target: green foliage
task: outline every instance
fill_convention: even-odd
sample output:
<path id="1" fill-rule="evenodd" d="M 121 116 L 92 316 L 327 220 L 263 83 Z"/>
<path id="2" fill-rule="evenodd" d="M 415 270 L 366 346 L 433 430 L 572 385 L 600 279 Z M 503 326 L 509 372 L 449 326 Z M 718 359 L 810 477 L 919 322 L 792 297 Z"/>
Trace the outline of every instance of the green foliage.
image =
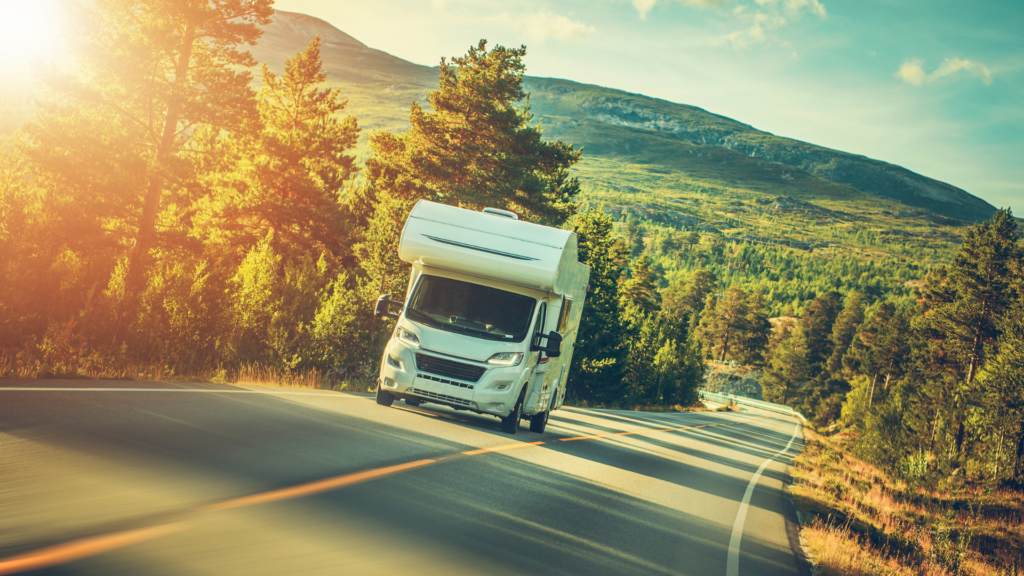
<path id="1" fill-rule="evenodd" d="M 542 141 L 540 128 L 532 125 L 528 97 L 523 88 L 525 47 L 510 49 L 498 46 L 488 51 L 486 41 L 482 41 L 464 56 L 441 62 L 438 88 L 428 94 L 429 112 L 416 101 L 412 105 L 409 119 L 410 129 L 401 135 L 379 132 L 369 139 L 374 155 L 366 162 L 372 197 L 377 198 L 384 194 L 407 200 L 426 199 L 450 202 L 471 209 L 492 206 L 511 209 L 530 220 L 557 226 L 575 213 L 579 183 L 568 171 L 581 157 L 568 143 Z"/>
<path id="2" fill-rule="evenodd" d="M 621 398 L 621 373 L 624 356 L 624 347 L 621 339 L 622 325 L 619 314 L 619 278 L 621 271 L 617 263 L 623 256 L 612 235 L 612 218 L 596 212 L 584 212 L 576 216 L 574 228 L 577 237 L 579 261 L 590 267 L 589 289 L 580 322 L 573 360 L 567 383 L 567 393 L 585 401 L 610 402 Z"/>

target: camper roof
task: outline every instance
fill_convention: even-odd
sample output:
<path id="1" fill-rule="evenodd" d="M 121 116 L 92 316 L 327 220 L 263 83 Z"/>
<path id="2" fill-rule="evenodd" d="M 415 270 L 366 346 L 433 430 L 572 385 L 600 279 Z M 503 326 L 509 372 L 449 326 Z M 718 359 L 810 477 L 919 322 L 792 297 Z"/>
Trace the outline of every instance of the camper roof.
<path id="1" fill-rule="evenodd" d="M 412 209 L 403 231 L 399 246 L 399 257 L 406 262 L 421 264 L 503 281 L 548 292 L 567 293 L 571 288 L 565 284 L 580 276 L 570 267 L 578 267 L 576 235 L 568 231 L 422 200 Z"/>

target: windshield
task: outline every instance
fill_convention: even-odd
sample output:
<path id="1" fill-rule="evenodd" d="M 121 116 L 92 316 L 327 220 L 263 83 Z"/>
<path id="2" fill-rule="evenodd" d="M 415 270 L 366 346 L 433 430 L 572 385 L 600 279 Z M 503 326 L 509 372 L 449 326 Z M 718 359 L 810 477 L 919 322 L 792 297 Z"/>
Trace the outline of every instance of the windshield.
<path id="1" fill-rule="evenodd" d="M 535 299 L 503 290 L 456 280 L 431 276 L 422 276 L 407 307 L 406 318 L 445 330 L 463 333 L 482 338 L 505 341 L 521 342 L 527 333 L 535 303 Z"/>

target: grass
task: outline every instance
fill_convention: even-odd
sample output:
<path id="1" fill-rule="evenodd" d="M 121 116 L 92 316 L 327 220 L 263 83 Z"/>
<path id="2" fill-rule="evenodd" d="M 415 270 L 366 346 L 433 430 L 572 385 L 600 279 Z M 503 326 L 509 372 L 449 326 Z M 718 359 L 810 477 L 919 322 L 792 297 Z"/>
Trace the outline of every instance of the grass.
<path id="1" fill-rule="evenodd" d="M 345 377 L 313 368 L 295 371 L 281 371 L 256 363 L 243 365 L 232 370 L 212 367 L 182 370 L 134 362 L 91 362 L 87 361 L 61 362 L 57 367 L 44 364 L 40 359 L 29 359 L 21 354 L 14 356 L 0 354 L 0 378 L 112 380 L 173 382 L 188 382 L 274 386 L 358 392 L 369 392 L 376 389 L 376 372 L 371 368 Z"/>
<path id="2" fill-rule="evenodd" d="M 981 485 L 938 483 L 942 488 L 910 482 L 886 472 L 849 454 L 849 437 L 827 437 L 806 428 L 806 448 L 794 463 L 792 494 L 803 526 L 801 533 L 823 576 L 902 575 L 921 574 L 931 576 L 967 574 L 999 576 L 1024 574 L 1024 492 Z"/>

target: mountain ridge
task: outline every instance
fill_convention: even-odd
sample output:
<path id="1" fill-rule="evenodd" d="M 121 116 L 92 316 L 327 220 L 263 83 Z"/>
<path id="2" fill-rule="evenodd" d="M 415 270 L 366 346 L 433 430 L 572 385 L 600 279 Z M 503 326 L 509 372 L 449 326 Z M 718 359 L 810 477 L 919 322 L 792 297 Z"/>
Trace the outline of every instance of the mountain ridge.
<path id="1" fill-rule="evenodd" d="M 996 211 L 994 206 L 962 189 L 887 162 L 765 132 L 734 119 L 694 106 L 560 78 L 526 77 L 524 87 L 531 95 L 531 110 L 544 125 L 544 138 L 564 140 L 585 149 L 585 155 L 624 159 L 642 165 L 658 164 L 671 169 L 696 174 L 714 172 L 716 178 L 740 183 L 746 188 L 771 195 L 786 191 L 786 184 L 797 179 L 818 192 L 807 194 L 799 186 L 789 191 L 794 195 L 851 197 L 851 190 L 960 220 L 982 220 Z M 437 68 L 414 64 L 368 46 L 318 17 L 279 10 L 258 44 L 250 49 L 255 57 L 276 69 L 318 33 L 323 41 L 322 56 L 330 82 L 340 84 L 351 105 L 349 109 L 366 128 L 399 131 L 407 128 L 408 106 L 413 100 L 425 103 L 425 95 L 437 85 Z M 714 163 L 735 165 L 736 175 L 709 165 L 708 158 L 715 158 Z"/>

